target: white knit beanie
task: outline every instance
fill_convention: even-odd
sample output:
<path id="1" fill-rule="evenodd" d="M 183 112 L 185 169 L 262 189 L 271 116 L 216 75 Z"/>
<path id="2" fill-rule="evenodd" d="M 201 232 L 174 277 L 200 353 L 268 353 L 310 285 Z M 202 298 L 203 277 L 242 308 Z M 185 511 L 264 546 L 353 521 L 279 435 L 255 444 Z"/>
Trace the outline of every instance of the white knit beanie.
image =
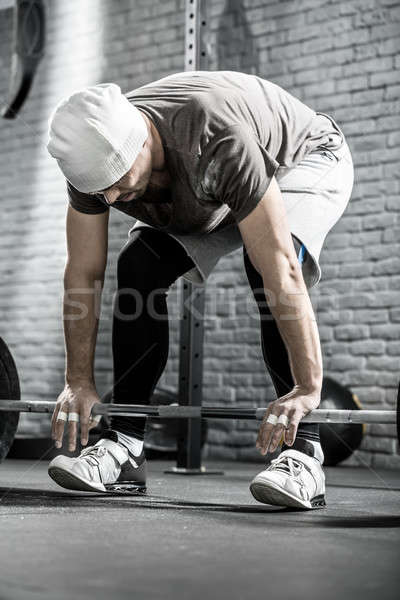
<path id="1" fill-rule="evenodd" d="M 103 83 L 77 91 L 60 102 L 53 111 L 49 121 L 47 150 L 56 159 L 61 170 L 66 178 L 77 190 L 85 193 L 99 191 L 109 187 L 115 183 L 128 172 L 141 150 L 148 136 L 147 125 L 139 110 L 123 95 L 119 86 L 112 83 Z"/>

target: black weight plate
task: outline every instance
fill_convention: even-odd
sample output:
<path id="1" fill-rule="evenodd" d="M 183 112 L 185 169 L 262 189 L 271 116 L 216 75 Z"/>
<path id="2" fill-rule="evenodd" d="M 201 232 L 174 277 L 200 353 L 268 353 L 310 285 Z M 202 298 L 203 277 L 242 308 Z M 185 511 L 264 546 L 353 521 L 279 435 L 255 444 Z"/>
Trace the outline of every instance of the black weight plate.
<path id="1" fill-rule="evenodd" d="M 363 424 L 339 423 L 337 424 L 320 424 L 320 434 L 321 444 L 325 457 L 324 466 L 334 466 L 346 459 L 359 447 L 363 438 L 364 428 Z M 321 397 L 320 409 L 358 410 L 361 408 L 359 401 L 350 390 L 327 376 L 323 381 Z"/>
<path id="2" fill-rule="evenodd" d="M 6 344 L 0 336 L 0 404 L 2 399 L 20 400 L 20 388 L 18 374 L 13 358 Z M 0 462 L 6 457 L 14 439 L 18 424 L 19 416 L 18 412 L 0 412 Z"/>

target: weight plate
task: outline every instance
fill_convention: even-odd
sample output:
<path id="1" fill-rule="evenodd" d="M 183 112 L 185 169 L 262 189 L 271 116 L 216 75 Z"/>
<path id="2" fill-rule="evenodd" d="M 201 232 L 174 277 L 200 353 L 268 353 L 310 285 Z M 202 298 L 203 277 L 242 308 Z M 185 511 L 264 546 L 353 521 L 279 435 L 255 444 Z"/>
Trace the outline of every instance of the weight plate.
<path id="1" fill-rule="evenodd" d="M 350 456 L 360 446 L 366 426 L 361 424 L 342 423 L 336 424 L 320 424 L 320 434 L 321 444 L 325 457 L 324 466 L 333 466 L 338 464 Z M 323 382 L 321 397 L 320 409 L 359 410 L 362 408 L 359 400 L 350 390 L 329 377 L 324 377 Z"/>
<path id="2" fill-rule="evenodd" d="M 0 404 L 2 399 L 20 400 L 20 388 L 18 374 L 13 358 L 4 340 L 0 336 Z M 18 426 L 19 416 L 19 412 L 0 412 L 0 462 L 6 457 L 11 447 Z"/>

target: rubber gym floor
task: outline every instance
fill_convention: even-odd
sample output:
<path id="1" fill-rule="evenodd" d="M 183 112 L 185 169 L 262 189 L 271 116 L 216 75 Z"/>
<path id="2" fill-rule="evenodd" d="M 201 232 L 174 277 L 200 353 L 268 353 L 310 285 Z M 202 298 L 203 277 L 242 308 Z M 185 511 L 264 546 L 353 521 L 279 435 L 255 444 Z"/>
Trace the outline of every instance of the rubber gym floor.
<path id="1" fill-rule="evenodd" d="M 208 599 L 313 599 L 398 598 L 400 545 L 400 476 L 399 472 L 346 467 L 327 468 L 327 509 L 301 512 L 260 504 L 253 500 L 248 490 L 249 481 L 261 465 L 241 463 L 207 463 L 208 467 L 224 469 L 225 474 L 192 477 L 164 474 L 164 469 L 173 463 L 150 461 L 149 495 L 142 497 L 69 492 L 57 486 L 47 476 L 47 463 L 7 459 L 0 467 L 0 506 L 1 526 L 0 547 L 0 600 L 117 599 L 145 598 L 152 600 Z"/>

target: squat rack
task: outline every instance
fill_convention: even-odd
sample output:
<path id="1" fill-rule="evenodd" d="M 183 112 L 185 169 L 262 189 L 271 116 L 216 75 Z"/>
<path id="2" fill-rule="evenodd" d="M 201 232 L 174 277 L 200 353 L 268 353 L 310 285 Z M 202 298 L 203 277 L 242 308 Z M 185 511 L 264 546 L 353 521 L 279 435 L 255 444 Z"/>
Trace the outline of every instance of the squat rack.
<path id="1" fill-rule="evenodd" d="M 181 311 L 179 361 L 179 377 L 178 392 L 179 404 L 194 407 L 202 407 L 204 321 L 205 303 L 205 286 L 197 286 L 186 280 L 182 279 L 181 288 Z M 206 0 L 186 0 L 185 21 L 185 71 L 207 70 L 208 66 L 207 43 L 207 21 Z M 192 418 L 187 420 L 180 420 L 177 444 L 177 464 L 166 472 L 178 474 L 211 474 L 216 472 L 207 470 L 201 463 L 201 418 Z"/>

